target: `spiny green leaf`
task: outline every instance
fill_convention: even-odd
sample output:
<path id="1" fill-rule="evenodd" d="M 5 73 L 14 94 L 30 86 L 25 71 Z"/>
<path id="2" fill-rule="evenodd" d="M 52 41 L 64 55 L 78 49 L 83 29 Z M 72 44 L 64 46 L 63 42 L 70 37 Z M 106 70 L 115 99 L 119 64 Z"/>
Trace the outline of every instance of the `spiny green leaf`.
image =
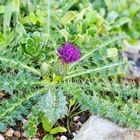
<path id="1" fill-rule="evenodd" d="M 26 136 L 29 137 L 34 137 L 36 134 L 37 130 L 37 126 L 40 122 L 39 117 L 40 117 L 40 113 L 39 109 L 35 106 L 36 107 L 33 107 L 31 112 L 28 116 L 28 121 L 24 124 L 24 128 Z"/>
<path id="2" fill-rule="evenodd" d="M 26 96 L 21 97 L 23 98 L 18 98 L 18 99 L 17 101 L 16 97 L 13 96 L 11 99 L 12 103 L 11 104 L 7 104 L 5 101 L 6 104 L 5 104 L 7 108 L 8 109 L 4 110 L 3 106 L 1 107 L 0 114 L 0 120 L 1 120 L 5 119 L 7 114 L 11 113 L 13 111 L 17 108 L 21 106 L 22 106 L 22 104 L 26 102 L 30 99 L 36 95 L 43 93 L 46 89 L 42 88 L 44 89 L 41 89 L 37 91 L 26 94 Z"/>
<path id="3" fill-rule="evenodd" d="M 39 107 L 41 111 L 45 113 L 46 116 L 52 125 L 54 125 L 58 119 L 64 117 L 65 114 L 66 116 L 67 112 L 67 103 L 66 98 L 60 90 L 58 93 L 56 93 L 52 90 L 50 88 L 47 93 L 43 96 L 39 103 Z"/>

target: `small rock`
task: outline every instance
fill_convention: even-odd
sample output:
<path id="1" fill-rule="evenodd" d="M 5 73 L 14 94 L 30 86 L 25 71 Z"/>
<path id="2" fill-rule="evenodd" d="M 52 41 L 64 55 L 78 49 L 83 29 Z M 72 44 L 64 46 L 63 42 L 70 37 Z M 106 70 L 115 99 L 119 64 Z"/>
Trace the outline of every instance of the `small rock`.
<path id="1" fill-rule="evenodd" d="M 60 140 L 60 136 L 58 134 L 56 137 L 57 140 Z"/>
<path id="2" fill-rule="evenodd" d="M 19 129 L 17 125 L 15 125 L 11 128 L 15 131 L 17 131 Z"/>
<path id="3" fill-rule="evenodd" d="M 136 66 L 139 67 L 140 67 L 140 57 L 136 62 Z"/>
<path id="4" fill-rule="evenodd" d="M 62 135 L 60 138 L 60 140 L 67 140 L 67 137 L 66 137 Z"/>
<path id="5" fill-rule="evenodd" d="M 8 130 L 5 134 L 5 135 L 9 137 L 13 136 L 14 130 L 11 128 L 9 129 Z"/>
<path id="6" fill-rule="evenodd" d="M 23 124 L 27 122 L 27 120 L 26 119 L 22 119 L 22 122 Z"/>
<path id="7" fill-rule="evenodd" d="M 79 122 L 75 125 L 80 126 L 82 126 L 82 124 L 83 123 Z"/>
<path id="8" fill-rule="evenodd" d="M 81 123 L 87 122 L 85 121 L 89 118 L 88 117 L 87 115 L 81 115 L 79 120 L 80 120 Z"/>
<path id="9" fill-rule="evenodd" d="M 34 138 L 36 139 L 27 139 L 30 140 L 40 140 L 38 139 Z"/>
<path id="10" fill-rule="evenodd" d="M 72 133 L 74 137 L 76 134 L 75 132 Z"/>
<path id="11" fill-rule="evenodd" d="M 72 139 L 73 138 L 73 134 L 71 132 L 67 132 L 66 135 L 68 139 Z"/>
<path id="12" fill-rule="evenodd" d="M 0 92 L 0 99 L 6 95 L 2 92 Z"/>
<path id="13" fill-rule="evenodd" d="M 89 119 L 83 126 L 78 133 L 73 139 L 73 140 L 128 140 L 124 138 L 124 139 L 117 139 L 113 136 L 117 136 L 120 138 L 121 138 L 122 134 L 123 133 L 127 130 L 125 128 L 120 127 L 108 120 L 100 117 L 98 116 L 91 116 Z M 134 139 L 127 139 L 130 140 L 136 140 Z M 110 136 L 111 134 L 111 137 Z M 113 137 L 113 139 L 112 138 Z"/>
<path id="14" fill-rule="evenodd" d="M 22 134 L 23 137 L 26 137 L 26 135 L 24 131 Z"/>
<path id="15" fill-rule="evenodd" d="M 80 117 L 78 116 L 76 116 L 73 118 L 74 122 L 77 122 L 78 121 Z"/>
<path id="16" fill-rule="evenodd" d="M 13 140 L 18 140 L 18 138 L 14 136 L 10 139 Z"/>
<path id="17" fill-rule="evenodd" d="M 0 134 L 0 140 L 5 140 L 3 136 Z"/>
<path id="18" fill-rule="evenodd" d="M 78 127 L 76 123 L 75 125 L 71 126 L 71 131 L 74 132 L 79 131 L 79 125 Z"/>
<path id="19" fill-rule="evenodd" d="M 16 131 L 15 130 L 14 135 L 19 138 L 21 137 L 21 135 L 20 131 Z"/>
<path id="20" fill-rule="evenodd" d="M 22 128 L 23 126 L 23 125 L 22 121 L 18 120 L 19 121 L 16 121 L 18 128 Z"/>
<path id="21" fill-rule="evenodd" d="M 75 131 L 76 135 L 79 131 Z"/>

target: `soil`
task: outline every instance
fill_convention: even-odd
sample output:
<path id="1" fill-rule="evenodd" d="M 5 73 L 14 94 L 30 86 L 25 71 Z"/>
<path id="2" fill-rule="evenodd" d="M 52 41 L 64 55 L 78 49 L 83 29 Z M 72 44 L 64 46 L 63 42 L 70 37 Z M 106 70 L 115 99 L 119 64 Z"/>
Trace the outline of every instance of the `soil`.
<path id="1" fill-rule="evenodd" d="M 71 120 L 70 118 L 69 123 L 72 125 L 69 125 L 69 131 L 68 131 L 65 133 L 60 133 L 56 135 L 55 136 L 57 140 L 60 140 L 61 136 L 65 136 L 67 139 L 68 140 L 72 140 L 75 135 L 76 135 L 80 128 L 81 128 L 82 124 L 86 122 L 90 115 L 90 113 L 88 112 L 83 112 L 77 116 L 74 116 Z M 43 130 L 42 125 L 41 123 L 38 127 L 38 129 L 37 134 L 34 139 L 29 139 L 26 137 L 25 136 L 23 128 L 23 123 L 21 121 L 17 121 L 15 126 L 13 126 L 10 128 L 14 131 L 12 135 L 13 136 L 7 136 L 5 132 L 5 134 L 2 134 L 5 139 L 6 140 L 42 140 L 45 135 L 47 135 L 47 133 Z M 58 120 L 58 125 L 62 126 L 66 128 L 67 128 L 67 120 L 68 118 L 66 117 L 60 120 Z M 21 135 L 19 136 L 17 136 L 17 134 Z M 19 133 L 15 133 L 16 132 L 17 132 Z"/>

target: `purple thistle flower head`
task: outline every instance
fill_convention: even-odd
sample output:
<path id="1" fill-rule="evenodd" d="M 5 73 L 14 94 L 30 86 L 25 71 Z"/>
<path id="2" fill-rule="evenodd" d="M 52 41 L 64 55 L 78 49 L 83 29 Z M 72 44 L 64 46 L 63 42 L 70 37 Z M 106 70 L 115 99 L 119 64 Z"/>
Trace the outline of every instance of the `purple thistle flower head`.
<path id="1" fill-rule="evenodd" d="M 67 43 L 64 43 L 64 45 L 58 49 L 58 54 L 59 52 L 60 57 L 63 61 L 65 63 L 71 63 L 76 61 L 80 59 L 80 50 L 75 46 L 69 42 L 65 42 Z"/>

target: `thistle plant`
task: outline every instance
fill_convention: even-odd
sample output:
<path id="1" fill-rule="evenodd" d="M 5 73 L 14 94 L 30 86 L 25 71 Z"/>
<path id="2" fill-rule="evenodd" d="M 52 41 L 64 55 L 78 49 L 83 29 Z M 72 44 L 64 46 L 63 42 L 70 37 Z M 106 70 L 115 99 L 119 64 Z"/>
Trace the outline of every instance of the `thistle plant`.
<path id="1" fill-rule="evenodd" d="M 120 122 L 120 118 L 114 119 L 113 113 L 118 112 L 120 101 L 116 100 L 117 107 L 112 105 L 112 100 L 107 96 L 103 96 L 108 93 L 102 90 L 108 88 L 105 84 L 102 86 L 98 86 L 108 80 L 117 82 L 118 77 L 122 78 L 125 73 L 125 71 L 127 64 L 127 60 L 123 59 L 119 52 L 124 50 L 124 40 L 128 39 L 128 36 L 122 32 L 114 30 L 113 31 L 108 28 L 109 26 L 105 19 L 89 5 L 85 7 L 80 3 L 83 8 L 79 7 L 79 4 L 72 0 L 68 1 L 64 0 L 64 2 L 56 2 L 52 1 L 51 6 L 49 3 L 49 8 L 51 14 L 48 15 L 48 7 L 46 1 L 37 1 L 31 2 L 23 1 L 19 3 L 16 11 L 10 11 L 11 7 L 9 6 L 17 6 L 13 1 L 6 4 L 5 9 L 9 9 L 10 13 L 5 10 L 2 14 L 5 19 L 9 19 L 8 24 L 1 26 L 0 31 L 0 58 L 0 92 L 3 92 L 6 96 L 2 99 L 0 109 L 0 132 L 5 132 L 9 126 L 15 125 L 17 120 L 22 120 L 26 115 L 27 121 L 24 125 L 24 129 L 26 136 L 30 138 L 35 136 L 37 132 L 37 126 L 42 123 L 44 130 L 48 132 L 49 136 L 44 136 L 44 140 L 51 138 L 54 139 L 52 135 L 61 132 L 66 132 L 66 128 L 58 123 L 58 119 L 62 119 L 68 115 L 68 104 L 70 104 L 70 99 L 76 101 L 76 103 L 83 103 L 81 107 L 82 110 L 89 110 L 97 114 L 110 118 L 116 122 Z M 9 35 L 7 29 L 9 29 L 10 33 L 14 33 L 16 39 L 13 39 L 3 46 L 4 40 Z M 107 92 L 113 90 L 112 99 L 117 97 L 116 93 L 113 89 L 108 89 Z M 74 5 L 78 8 L 74 11 L 68 10 L 73 8 Z M 64 6 L 65 2 L 69 2 L 68 6 Z M 67 69 L 64 73 L 65 65 L 68 65 Z M 125 109 L 122 115 L 126 114 Z M 49 33 L 47 29 L 49 24 Z M 125 108 L 125 102 L 122 106 Z M 111 108 L 109 112 L 108 111 L 111 104 Z M 128 123 L 119 123 L 123 125 Z M 15 12 L 17 17 L 14 18 Z M 129 122 L 127 126 L 131 126 Z"/>

